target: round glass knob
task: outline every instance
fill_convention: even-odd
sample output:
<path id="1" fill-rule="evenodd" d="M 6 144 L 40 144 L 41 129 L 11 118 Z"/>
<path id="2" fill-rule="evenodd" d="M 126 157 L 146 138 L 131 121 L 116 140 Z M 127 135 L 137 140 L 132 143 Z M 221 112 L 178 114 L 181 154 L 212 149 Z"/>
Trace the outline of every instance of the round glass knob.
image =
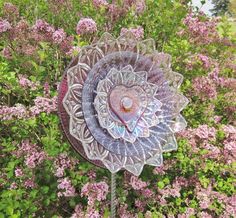
<path id="1" fill-rule="evenodd" d="M 128 97 L 124 97 L 123 99 L 122 97 L 121 103 L 122 107 L 127 111 L 131 110 L 131 109 L 133 105 L 133 100 L 132 99 Z"/>

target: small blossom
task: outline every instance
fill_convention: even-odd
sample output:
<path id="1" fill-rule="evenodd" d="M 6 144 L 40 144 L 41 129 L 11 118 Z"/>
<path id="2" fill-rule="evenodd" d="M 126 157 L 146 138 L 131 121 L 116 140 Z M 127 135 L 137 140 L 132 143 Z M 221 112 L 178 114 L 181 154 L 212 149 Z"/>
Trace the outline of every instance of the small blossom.
<path id="1" fill-rule="evenodd" d="M 41 152 L 35 151 L 33 151 L 29 153 L 26 158 L 25 161 L 26 166 L 32 169 L 34 168 L 41 163 L 42 163 L 42 162 L 46 157 L 46 155 L 44 151 L 39 151 Z"/>
<path id="2" fill-rule="evenodd" d="M 138 15 L 142 14 L 145 10 L 146 9 L 146 5 L 145 0 L 137 0 L 135 4 L 135 10 Z"/>
<path id="3" fill-rule="evenodd" d="M 52 98 L 53 99 L 38 96 L 34 101 L 35 105 L 36 106 L 34 106 L 29 109 L 32 115 L 33 116 L 37 115 L 42 112 L 44 112 L 48 113 L 48 114 L 57 110 L 57 98 L 56 96 Z"/>
<path id="4" fill-rule="evenodd" d="M 62 197 L 63 196 L 68 197 L 72 197 L 76 195 L 75 189 L 72 185 L 71 180 L 70 182 L 69 178 L 62 178 L 64 179 L 60 179 L 58 180 L 58 184 L 57 188 L 60 190 L 63 190 L 59 192 L 58 193 L 58 197 Z"/>
<path id="5" fill-rule="evenodd" d="M 193 80 L 193 88 L 196 94 L 197 95 L 203 100 L 211 99 L 215 99 L 217 96 L 216 86 L 212 80 L 207 77 L 198 77 Z"/>
<path id="6" fill-rule="evenodd" d="M 93 0 L 93 5 L 97 8 L 104 7 L 108 5 L 108 2 L 105 0 Z"/>
<path id="7" fill-rule="evenodd" d="M 18 76 L 19 80 L 19 85 L 23 88 L 29 88 L 33 90 L 36 90 L 39 85 L 39 83 L 37 82 L 33 82 L 28 79 L 25 75 L 20 75 Z"/>
<path id="8" fill-rule="evenodd" d="M 23 169 L 17 168 L 15 170 L 15 176 L 18 177 L 22 177 L 24 174 L 22 170 Z"/>
<path id="9" fill-rule="evenodd" d="M 55 31 L 52 36 L 53 41 L 55 44 L 59 44 L 66 38 L 66 34 L 63 29 L 59 29 Z"/>
<path id="10" fill-rule="evenodd" d="M 144 36 L 144 31 L 142 27 L 140 26 L 136 28 L 132 28 L 126 29 L 128 28 L 122 28 L 121 31 L 120 35 L 122 35 L 128 32 L 129 31 L 133 34 L 136 39 L 139 40 L 143 38 Z"/>
<path id="11" fill-rule="evenodd" d="M 11 59 L 12 57 L 12 53 L 10 48 L 8 47 L 4 47 L 1 53 L 3 57 L 7 59 Z"/>
<path id="12" fill-rule="evenodd" d="M 194 131 L 196 131 L 195 134 L 197 136 L 201 139 L 215 139 L 216 131 L 217 130 L 213 127 L 209 127 L 206 125 L 201 125 Z"/>
<path id="13" fill-rule="evenodd" d="M 91 34 L 97 32 L 97 27 L 96 23 L 93 19 L 89 18 L 82 18 L 78 23 L 76 29 L 77 34 L 82 35 L 87 34 Z"/>
<path id="14" fill-rule="evenodd" d="M 24 181 L 24 186 L 27 188 L 34 188 L 36 185 L 34 181 L 35 180 L 31 178 Z"/>
<path id="15" fill-rule="evenodd" d="M 0 20 L 0 34 L 6 32 L 12 28 L 10 23 L 6 20 Z"/>
<path id="16" fill-rule="evenodd" d="M 202 64 L 205 69 L 209 69 L 211 66 L 211 61 L 209 57 L 205 55 L 201 54 L 198 54 L 197 56 L 199 60 L 200 60 Z"/>
<path id="17" fill-rule="evenodd" d="M 130 180 L 130 184 L 134 190 L 140 190 L 147 187 L 148 184 L 137 177 L 135 176 L 131 176 Z"/>
<path id="18" fill-rule="evenodd" d="M 105 200 L 108 193 L 108 185 L 104 182 L 101 182 L 97 183 L 86 183 L 83 187 L 81 191 L 81 195 L 82 197 L 85 196 L 88 198 L 88 203 L 90 206 L 95 204 L 96 199 L 98 201 L 100 201 Z"/>
<path id="19" fill-rule="evenodd" d="M 12 107 L 4 106 L 0 106 L 0 119 L 5 120 L 20 119 L 24 118 L 28 116 L 28 114 L 27 110 L 25 106 L 21 104 L 16 104 L 16 105 Z"/>
<path id="20" fill-rule="evenodd" d="M 40 19 L 36 20 L 36 21 L 33 27 L 33 30 L 40 32 L 44 32 L 46 33 L 53 34 L 55 30 L 54 27 L 53 27 L 45 21 L 41 19 Z"/>
<path id="21" fill-rule="evenodd" d="M 5 2 L 7 3 L 4 3 L 3 9 L 4 13 L 8 18 L 13 20 L 14 17 L 18 17 L 19 15 L 19 9 L 17 8 L 18 7 L 9 2 Z"/>
<path id="22" fill-rule="evenodd" d="M 13 182 L 10 186 L 9 190 L 10 189 L 17 189 L 18 187 L 16 182 Z"/>

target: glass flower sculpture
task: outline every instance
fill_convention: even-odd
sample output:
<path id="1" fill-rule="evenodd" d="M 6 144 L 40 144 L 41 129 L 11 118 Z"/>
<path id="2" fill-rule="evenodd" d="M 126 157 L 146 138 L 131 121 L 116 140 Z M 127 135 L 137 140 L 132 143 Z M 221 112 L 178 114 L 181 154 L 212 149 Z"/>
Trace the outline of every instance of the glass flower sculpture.
<path id="1" fill-rule="evenodd" d="M 155 50 L 155 43 L 153 39 L 149 39 L 141 41 L 137 41 L 131 32 L 128 32 L 116 39 L 112 35 L 105 33 L 98 42 L 90 46 L 83 47 L 78 55 L 71 63 L 66 71 L 60 86 L 59 97 L 59 112 L 62 122 L 62 126 L 67 137 L 71 143 L 80 154 L 97 165 L 105 167 L 114 173 L 124 168 L 135 175 L 140 174 L 145 164 L 156 166 L 161 166 L 163 161 L 162 153 L 167 151 L 176 150 L 177 146 L 176 140 L 174 134 L 186 127 L 186 122 L 179 112 L 188 104 L 188 100 L 178 91 L 183 79 L 182 75 L 171 70 L 171 58 L 168 54 L 160 53 Z"/>

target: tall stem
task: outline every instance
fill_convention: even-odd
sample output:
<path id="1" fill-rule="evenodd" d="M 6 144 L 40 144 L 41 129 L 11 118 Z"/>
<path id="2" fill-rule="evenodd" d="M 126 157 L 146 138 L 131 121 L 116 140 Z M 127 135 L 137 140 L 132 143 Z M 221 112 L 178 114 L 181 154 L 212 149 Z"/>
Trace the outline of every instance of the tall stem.
<path id="1" fill-rule="evenodd" d="M 115 218 L 116 216 L 116 177 L 115 173 L 111 173 L 111 218 Z"/>

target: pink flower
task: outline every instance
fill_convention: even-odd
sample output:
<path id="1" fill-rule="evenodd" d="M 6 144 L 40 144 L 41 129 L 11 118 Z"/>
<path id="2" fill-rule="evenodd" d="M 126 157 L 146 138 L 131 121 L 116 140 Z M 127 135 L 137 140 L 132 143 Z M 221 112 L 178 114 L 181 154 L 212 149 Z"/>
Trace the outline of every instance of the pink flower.
<path id="1" fill-rule="evenodd" d="M 67 55 L 70 55 L 70 51 L 71 53 L 73 46 L 73 42 L 74 38 L 73 36 L 69 36 L 65 38 L 60 44 L 60 50 Z"/>
<path id="2" fill-rule="evenodd" d="M 214 68 L 208 75 L 209 78 L 213 80 L 216 84 L 219 83 L 219 72 L 220 70 L 218 66 Z"/>
<path id="3" fill-rule="evenodd" d="M 78 23 L 76 29 L 77 34 L 82 35 L 87 34 L 91 34 L 97 32 L 97 27 L 96 23 L 93 19 L 89 18 L 82 18 Z"/>
<path id="4" fill-rule="evenodd" d="M 28 113 L 25 107 L 26 106 L 24 106 L 20 104 L 16 104 L 16 105 L 12 107 L 4 106 L 0 106 L 0 119 L 5 120 L 20 119 L 24 118 L 28 116 Z"/>
<path id="5" fill-rule="evenodd" d="M 205 147 L 208 151 L 209 149 L 209 154 L 205 156 L 207 156 L 211 158 L 217 158 L 220 154 L 221 152 L 219 148 L 215 146 L 211 145 L 207 143 L 206 143 Z"/>
<path id="6" fill-rule="evenodd" d="M 53 34 L 55 30 L 54 27 L 53 27 L 45 21 L 41 19 L 37 19 L 39 20 L 36 20 L 34 27 L 33 25 L 33 30 L 40 32 L 40 31 L 43 32 L 51 34 Z"/>
<path id="7" fill-rule="evenodd" d="M 102 217 L 99 213 L 99 212 L 92 208 L 91 207 L 85 216 L 85 218 L 102 218 Z"/>
<path id="8" fill-rule="evenodd" d="M 198 54 L 197 56 L 199 60 L 200 60 L 203 65 L 203 66 L 205 69 L 209 69 L 211 66 L 211 62 L 209 57 L 205 55 L 201 54 Z"/>
<path id="9" fill-rule="evenodd" d="M 144 201 L 138 200 L 140 199 L 136 199 L 135 201 L 135 205 L 138 209 L 139 211 L 143 212 L 145 208 L 146 204 L 146 202 Z"/>
<path id="10" fill-rule="evenodd" d="M 205 21 L 201 21 L 200 16 L 195 16 L 191 11 L 185 18 L 183 21 L 184 24 L 187 28 L 186 33 L 189 34 L 190 39 L 193 43 L 194 42 L 202 44 L 208 44 L 217 41 L 219 41 L 219 35 L 217 31 L 217 19 L 212 18 L 210 19 L 205 17 Z"/>
<path id="11" fill-rule="evenodd" d="M 52 99 L 38 96 L 34 101 L 35 105 L 36 106 L 33 106 L 29 109 L 32 115 L 33 116 L 37 115 L 42 112 L 44 112 L 48 113 L 48 114 L 57 110 L 57 98 L 55 95 Z"/>
<path id="12" fill-rule="evenodd" d="M 216 131 L 217 130 L 213 127 L 210 127 L 206 125 L 201 125 L 196 129 L 195 130 L 195 135 L 199 137 L 201 139 L 215 139 Z"/>
<path id="13" fill-rule="evenodd" d="M 25 161 L 26 166 L 32 169 L 36 167 L 36 165 L 38 165 L 42 163 L 42 162 L 46 157 L 46 155 L 44 151 L 39 151 L 41 152 L 35 151 L 33 151 L 29 153 L 26 158 Z"/>
<path id="14" fill-rule="evenodd" d="M 118 214 L 120 218 L 134 218 L 135 217 L 134 214 L 133 214 L 129 211 L 127 210 L 128 206 L 127 204 L 121 204 L 117 211 Z"/>
<path id="15" fill-rule="evenodd" d="M 195 214 L 195 212 L 194 208 L 187 208 L 187 209 L 185 213 L 180 215 L 179 213 L 178 218 L 189 218 Z"/>
<path id="16" fill-rule="evenodd" d="M 154 194 L 155 193 L 151 190 L 147 188 L 142 190 L 141 189 L 142 196 L 146 198 L 151 198 Z"/>
<path id="17" fill-rule="evenodd" d="M 164 166 L 157 166 L 159 167 L 155 167 L 153 171 L 154 174 L 159 175 L 164 175 L 165 173 L 165 171 Z"/>
<path id="18" fill-rule="evenodd" d="M 85 196 L 88 198 L 88 205 L 94 205 L 96 200 L 99 201 L 105 200 L 108 193 L 108 185 L 104 182 L 100 182 L 98 183 L 87 183 L 82 187 L 81 194 L 82 197 Z"/>
<path id="19" fill-rule="evenodd" d="M 147 183 L 143 181 L 137 177 L 135 176 L 131 176 L 130 181 L 130 183 L 129 183 L 132 187 L 134 190 L 139 190 L 143 189 L 147 187 Z"/>
<path id="20" fill-rule="evenodd" d="M 199 215 L 199 217 L 206 218 L 213 218 L 209 213 L 205 212 L 200 212 Z"/>
<path id="21" fill-rule="evenodd" d="M 82 205 L 78 204 L 79 205 L 76 205 L 74 212 L 70 218 L 76 218 L 85 217 L 85 215 L 83 211 Z"/>
<path id="22" fill-rule="evenodd" d="M 4 47 L 1 53 L 3 57 L 7 59 L 11 59 L 12 58 L 12 54 L 10 48 L 11 47 Z"/>
<path id="23" fill-rule="evenodd" d="M 10 23 L 6 20 L 0 20 L 0 34 L 6 32 L 12 28 Z"/>
<path id="24" fill-rule="evenodd" d="M 78 55 L 79 51 L 80 51 L 80 47 L 78 46 L 72 46 L 72 48 L 65 54 L 72 57 L 76 57 L 74 56 Z"/>
<path id="25" fill-rule="evenodd" d="M 18 17 L 19 15 L 19 11 L 17 7 L 18 6 L 16 6 L 9 2 L 8 2 L 4 3 L 4 5 L 3 10 L 5 14 L 6 14 L 9 19 L 13 19 L 14 17 Z"/>
<path id="26" fill-rule="evenodd" d="M 93 0 L 93 5 L 97 8 L 104 7 L 108 5 L 108 2 L 105 0 Z"/>
<path id="27" fill-rule="evenodd" d="M 135 4 L 135 10 L 137 14 L 141 14 L 145 11 L 146 7 L 146 5 L 145 0 L 137 0 Z"/>
<path id="28" fill-rule="evenodd" d="M 122 28 L 121 31 L 120 35 L 122 35 L 128 32 L 129 31 L 132 33 L 137 40 L 142 39 L 144 36 L 144 32 L 143 27 L 140 26 L 136 28 L 132 28 L 126 29 L 128 28 Z"/>
<path id="29" fill-rule="evenodd" d="M 37 82 L 33 82 L 29 80 L 26 76 L 27 75 L 20 75 L 18 76 L 19 80 L 19 85 L 24 88 L 29 88 L 33 90 L 36 90 L 39 85 L 39 83 Z"/>
<path id="30" fill-rule="evenodd" d="M 18 177 L 22 177 L 24 174 L 22 170 L 23 169 L 17 168 L 15 170 L 15 176 Z"/>
<path id="31" fill-rule="evenodd" d="M 66 38 L 66 34 L 63 29 L 59 29 L 55 31 L 52 36 L 53 41 L 55 44 L 59 44 Z"/>
<path id="32" fill-rule="evenodd" d="M 193 88 L 196 94 L 197 95 L 203 100 L 212 99 L 214 99 L 218 96 L 217 95 L 216 87 L 213 81 L 207 77 L 196 77 L 193 81 Z"/>
<path id="33" fill-rule="evenodd" d="M 58 197 L 62 197 L 63 196 L 68 197 L 72 197 L 76 195 L 75 189 L 72 185 L 70 180 L 68 179 L 70 178 L 62 178 L 64 179 L 60 179 L 58 180 L 58 184 L 57 188 L 60 190 L 63 190 L 59 192 L 58 193 Z"/>
<path id="34" fill-rule="evenodd" d="M 70 169 L 74 166 L 76 162 L 79 162 L 77 161 L 71 160 L 66 153 L 63 153 L 58 156 L 54 162 L 55 170 L 56 168 L 55 172 L 55 176 L 57 177 L 61 177 L 65 175 L 64 174 L 65 169 Z"/>
<path id="35" fill-rule="evenodd" d="M 225 133 L 227 137 L 231 134 L 234 135 L 232 134 L 236 134 L 236 127 L 235 127 L 231 125 L 223 125 L 223 130 Z"/>
<path id="36" fill-rule="evenodd" d="M 10 187 L 9 189 L 17 189 L 17 187 L 18 187 L 16 182 L 13 182 Z"/>
<path id="37" fill-rule="evenodd" d="M 33 178 L 31 178 L 24 181 L 24 186 L 27 188 L 32 188 L 36 187 L 36 185 Z"/>

